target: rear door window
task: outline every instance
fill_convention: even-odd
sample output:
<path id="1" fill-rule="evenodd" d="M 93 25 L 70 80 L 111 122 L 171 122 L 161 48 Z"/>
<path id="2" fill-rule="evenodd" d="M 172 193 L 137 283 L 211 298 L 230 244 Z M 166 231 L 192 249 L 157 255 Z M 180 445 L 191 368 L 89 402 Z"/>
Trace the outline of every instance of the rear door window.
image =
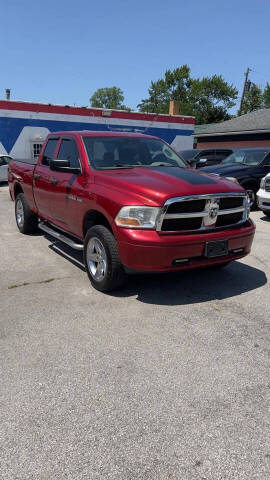
<path id="1" fill-rule="evenodd" d="M 42 165 L 50 166 L 49 165 L 49 161 L 54 158 L 54 153 L 58 142 L 58 138 L 53 138 L 48 140 L 47 144 L 43 153 L 42 161 Z"/>

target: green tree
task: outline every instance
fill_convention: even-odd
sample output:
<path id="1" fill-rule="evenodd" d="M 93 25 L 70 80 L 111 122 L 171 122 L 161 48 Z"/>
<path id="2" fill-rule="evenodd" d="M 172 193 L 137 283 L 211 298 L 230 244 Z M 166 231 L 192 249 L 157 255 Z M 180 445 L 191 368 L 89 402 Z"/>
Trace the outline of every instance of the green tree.
<path id="1" fill-rule="evenodd" d="M 228 110 L 235 105 L 235 99 L 237 98 L 238 92 L 234 86 L 229 84 L 219 75 L 214 75 L 210 77 L 198 78 L 192 78 L 190 75 L 190 69 L 186 64 L 174 70 L 167 70 L 163 78 L 156 81 L 152 81 L 148 93 L 148 97 L 142 100 L 138 107 L 140 111 L 163 113 L 168 113 L 170 100 L 176 100 L 180 102 L 180 113 L 184 115 L 191 115 L 195 116 L 197 124 L 217 122 L 230 118 Z"/>
<path id="2" fill-rule="evenodd" d="M 253 111 L 264 107 L 264 96 L 262 91 L 260 87 L 254 83 L 252 83 L 248 91 L 246 92 L 245 93 L 244 98 L 242 104 L 242 108 L 239 109 L 238 114 L 238 115 L 242 115 Z"/>
<path id="3" fill-rule="evenodd" d="M 116 109 L 131 110 L 123 104 L 124 98 L 123 91 L 118 87 L 114 86 L 112 87 L 104 88 L 100 88 L 94 92 L 90 99 L 90 106 L 97 108 Z"/>
<path id="4" fill-rule="evenodd" d="M 268 82 L 267 83 L 264 90 L 263 95 L 263 103 L 265 108 L 270 108 L 270 86 Z"/>

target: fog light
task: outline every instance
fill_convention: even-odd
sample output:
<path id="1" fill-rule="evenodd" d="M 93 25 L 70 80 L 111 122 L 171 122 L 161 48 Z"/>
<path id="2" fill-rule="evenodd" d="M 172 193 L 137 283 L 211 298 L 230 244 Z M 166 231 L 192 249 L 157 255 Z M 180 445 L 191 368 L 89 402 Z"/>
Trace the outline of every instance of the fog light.
<path id="1" fill-rule="evenodd" d="M 233 254 L 237 254 L 242 253 L 244 252 L 244 248 L 236 248 L 238 249 L 233 249 L 232 252 Z"/>
<path id="2" fill-rule="evenodd" d="M 189 263 L 189 259 L 187 258 L 183 259 L 177 259 L 173 260 L 172 264 L 175 265 L 180 265 Z"/>

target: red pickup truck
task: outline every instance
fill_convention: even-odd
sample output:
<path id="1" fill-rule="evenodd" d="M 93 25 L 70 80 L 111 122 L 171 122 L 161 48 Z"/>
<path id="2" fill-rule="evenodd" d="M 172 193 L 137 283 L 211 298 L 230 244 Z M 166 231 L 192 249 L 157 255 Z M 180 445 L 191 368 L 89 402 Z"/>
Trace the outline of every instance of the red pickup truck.
<path id="1" fill-rule="evenodd" d="M 11 161 L 9 165 L 9 185 L 11 198 L 15 201 L 15 214 L 18 227 L 22 233 L 30 234 L 38 228 L 78 250 L 83 250 L 85 267 L 92 285 L 100 291 L 109 291 L 122 285 L 128 273 L 144 271 L 153 272 L 164 272 L 210 266 L 221 267 L 248 254 L 252 244 L 255 228 L 249 217 L 249 203 L 245 192 L 238 184 L 224 178 L 190 169 L 168 144 L 158 138 L 141 134 L 79 131 L 75 132 L 59 132 L 50 134 L 46 140 L 36 165 L 27 162 Z"/>

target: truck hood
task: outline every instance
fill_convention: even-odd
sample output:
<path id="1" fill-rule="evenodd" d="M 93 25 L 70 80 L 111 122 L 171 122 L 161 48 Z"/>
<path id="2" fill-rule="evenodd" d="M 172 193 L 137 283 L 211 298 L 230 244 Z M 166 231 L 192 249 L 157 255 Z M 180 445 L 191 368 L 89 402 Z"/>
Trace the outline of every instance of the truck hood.
<path id="1" fill-rule="evenodd" d="M 166 200 L 173 197 L 213 193 L 227 193 L 232 192 L 241 193 L 244 191 L 240 185 L 235 184 L 223 178 L 192 169 L 175 167 L 137 167 L 130 169 L 104 170 L 101 172 L 96 172 L 95 183 L 99 184 L 110 189 L 114 189 L 123 192 L 126 196 L 130 195 L 133 205 L 136 200 L 142 204 L 159 206 L 163 205 Z"/>
<path id="2" fill-rule="evenodd" d="M 254 170 L 254 166 L 252 166 L 237 164 L 238 165 L 232 164 L 223 165 L 219 164 L 221 165 L 217 165 L 205 167 L 201 168 L 199 171 L 203 173 L 214 173 L 218 174 L 222 176 L 230 176 L 234 177 L 241 176 L 245 171 L 245 173 L 252 169 L 253 170 Z"/>

